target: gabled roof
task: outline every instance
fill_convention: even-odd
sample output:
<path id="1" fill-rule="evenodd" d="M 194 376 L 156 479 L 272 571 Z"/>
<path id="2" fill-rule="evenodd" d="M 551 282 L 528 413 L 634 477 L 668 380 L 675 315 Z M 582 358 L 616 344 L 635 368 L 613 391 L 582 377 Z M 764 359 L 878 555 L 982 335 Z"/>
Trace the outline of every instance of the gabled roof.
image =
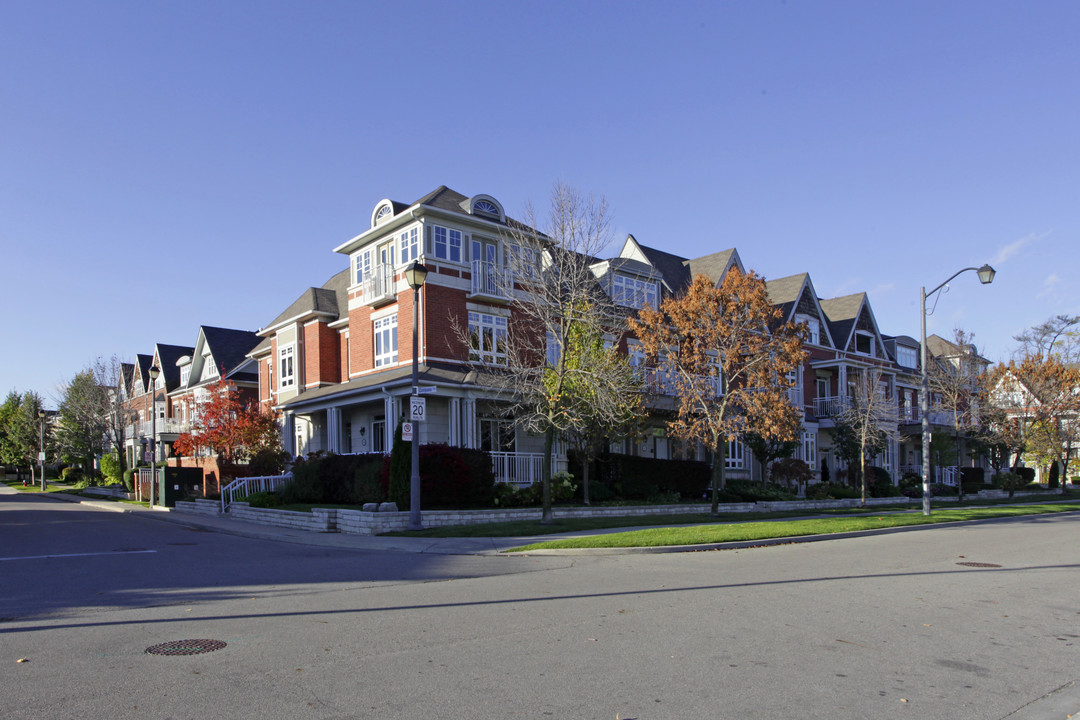
<path id="1" fill-rule="evenodd" d="M 257 373 L 244 366 L 251 362 L 247 356 L 261 340 L 255 332 L 201 325 L 192 356 L 192 371 L 189 378 L 188 386 L 193 387 L 204 383 L 203 359 L 208 351 L 215 364 L 218 372 L 228 379 L 251 382 L 257 381 Z"/>
<path id="2" fill-rule="evenodd" d="M 136 359 L 137 370 L 135 376 L 137 379 L 137 387 L 133 388 L 133 394 L 143 394 L 149 390 L 149 370 L 153 363 L 153 355 L 137 354 Z"/>
<path id="3" fill-rule="evenodd" d="M 633 235 L 629 235 L 620 254 L 624 257 L 632 257 L 639 254 L 662 275 L 669 292 L 675 293 L 680 291 L 689 285 L 691 277 L 686 258 L 639 244 Z"/>
<path id="4" fill-rule="evenodd" d="M 180 370 L 176 363 L 182 356 L 193 354 L 194 348 L 190 346 L 180 346 L 157 343 L 155 347 L 155 356 L 158 360 L 161 373 L 164 378 L 166 391 L 171 391 L 180 385 Z"/>
<path id="5" fill-rule="evenodd" d="M 820 307 L 825 314 L 828 322 L 830 334 L 834 340 L 836 349 L 847 350 L 858 319 L 867 298 L 864 292 L 819 301 Z"/>
<path id="6" fill-rule="evenodd" d="M 979 355 L 975 346 L 971 345 L 969 351 L 960 346 L 935 334 L 933 334 L 927 337 L 927 350 L 934 358 L 945 358 L 971 354 L 971 358 L 989 365 L 991 361 Z"/>
<path id="7" fill-rule="evenodd" d="M 348 312 L 347 290 L 352 270 L 347 268 L 333 275 L 321 288 L 309 287 L 286 310 L 281 313 L 267 326 L 256 333 L 261 336 L 267 336 L 284 323 L 314 316 L 322 316 L 329 322 L 335 322 Z M 254 350 L 254 345 L 249 351 Z"/>
<path id="8" fill-rule="evenodd" d="M 689 269 L 690 281 L 699 274 L 703 274 L 713 281 L 714 285 L 719 285 L 723 280 L 729 269 L 733 266 L 738 267 L 741 272 L 746 272 L 736 249 L 731 248 L 726 250 L 691 259 L 686 263 Z"/>
<path id="9" fill-rule="evenodd" d="M 795 275 L 766 281 L 766 287 L 770 301 L 781 309 L 782 321 L 793 321 L 798 313 L 812 317 L 819 322 L 819 344 L 828 347 L 835 347 L 827 315 L 824 310 L 808 273 L 802 273 Z"/>

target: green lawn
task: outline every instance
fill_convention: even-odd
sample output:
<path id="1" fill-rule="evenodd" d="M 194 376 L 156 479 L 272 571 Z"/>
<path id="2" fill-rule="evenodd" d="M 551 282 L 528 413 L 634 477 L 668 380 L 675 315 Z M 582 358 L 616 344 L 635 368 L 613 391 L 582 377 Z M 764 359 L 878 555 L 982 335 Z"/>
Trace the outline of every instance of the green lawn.
<path id="1" fill-rule="evenodd" d="M 512 552 L 542 549 L 647 547 L 693 545 L 807 536 L 971 520 L 976 520 L 1064 512 L 1080 512 L 1080 506 L 1070 503 L 1042 503 L 1012 506 L 940 509 L 927 516 L 918 511 L 893 514 L 866 514 L 827 518 L 764 522 L 749 522 L 732 524 L 653 528 L 628 532 L 564 539 L 513 548 Z"/>

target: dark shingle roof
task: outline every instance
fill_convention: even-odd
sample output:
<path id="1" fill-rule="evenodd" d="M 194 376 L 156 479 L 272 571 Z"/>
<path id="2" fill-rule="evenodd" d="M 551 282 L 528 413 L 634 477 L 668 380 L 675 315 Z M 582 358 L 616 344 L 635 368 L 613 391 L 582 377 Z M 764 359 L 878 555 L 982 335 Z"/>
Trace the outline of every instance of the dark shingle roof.
<path id="1" fill-rule="evenodd" d="M 690 284 L 691 277 L 687 259 L 679 256 L 636 243 L 651 264 L 662 274 L 666 283 L 672 292 L 678 293 Z"/>
<path id="2" fill-rule="evenodd" d="M 866 298 L 866 292 L 818 301 L 826 316 L 829 326 L 830 333 L 840 350 L 846 350 L 851 335 L 861 309 Z"/>
<path id="3" fill-rule="evenodd" d="M 691 279 L 699 274 L 705 274 L 715 285 L 721 281 L 736 252 L 734 248 L 729 249 L 697 258 L 690 259 L 688 263 Z"/>
<path id="4" fill-rule="evenodd" d="M 310 287 L 306 290 L 284 311 L 277 316 L 267 327 L 275 327 L 281 323 L 296 317 L 316 313 L 332 316 L 330 322 L 339 319 L 343 314 L 347 314 L 347 290 L 350 278 L 350 269 L 346 268 L 333 276 L 320 288 Z"/>
<path id="5" fill-rule="evenodd" d="M 208 347 L 217 365 L 219 372 L 229 375 L 237 368 L 247 361 L 247 354 L 253 350 L 259 343 L 261 339 L 256 333 L 249 331 L 206 326 L 202 326 L 201 331 Z"/>
<path id="6" fill-rule="evenodd" d="M 180 371 L 176 364 L 177 360 L 186 355 L 190 355 L 194 352 L 194 348 L 189 346 L 178 346 L 159 343 L 155 347 L 157 356 L 161 364 L 160 370 L 165 380 L 165 388 L 167 392 L 172 390 L 180 385 Z"/>

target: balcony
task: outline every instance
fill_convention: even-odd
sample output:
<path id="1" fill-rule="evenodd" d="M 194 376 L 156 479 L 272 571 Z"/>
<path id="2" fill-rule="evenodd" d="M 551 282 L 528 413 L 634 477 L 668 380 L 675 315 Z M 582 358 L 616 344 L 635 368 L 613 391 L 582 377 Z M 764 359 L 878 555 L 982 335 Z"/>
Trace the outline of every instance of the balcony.
<path id="1" fill-rule="evenodd" d="M 848 404 L 848 399 L 844 396 L 827 396 L 815 398 L 813 403 L 814 413 L 818 418 L 832 418 L 841 414 Z"/>
<path id="2" fill-rule="evenodd" d="M 513 282 L 513 276 L 511 271 L 492 262 L 480 260 L 473 260 L 471 264 L 471 285 L 470 294 L 475 297 L 479 296 L 496 299 L 508 299 Z"/>
<path id="3" fill-rule="evenodd" d="M 156 428 L 152 427 L 151 421 L 144 421 L 133 424 L 128 424 L 125 428 L 125 436 L 129 439 L 134 439 L 140 437 L 149 437 L 154 429 L 155 429 L 158 435 L 174 434 L 178 435 L 190 431 L 190 422 L 173 418 L 166 418 L 156 420 Z"/>
<path id="4" fill-rule="evenodd" d="M 381 266 L 376 268 L 360 283 L 361 293 L 361 300 L 364 304 L 375 305 L 392 301 L 396 299 L 395 285 L 393 268 L 388 266 Z"/>

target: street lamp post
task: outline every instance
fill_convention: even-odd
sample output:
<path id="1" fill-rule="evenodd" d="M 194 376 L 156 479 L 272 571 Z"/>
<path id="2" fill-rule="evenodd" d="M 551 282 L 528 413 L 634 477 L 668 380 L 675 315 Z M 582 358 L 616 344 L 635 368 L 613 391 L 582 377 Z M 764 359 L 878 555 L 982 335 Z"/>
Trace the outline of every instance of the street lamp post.
<path id="1" fill-rule="evenodd" d="M 150 452 L 151 480 L 149 505 L 152 509 L 155 503 L 155 487 L 157 483 L 156 462 L 156 381 L 160 373 L 160 369 L 156 365 L 152 365 L 149 369 L 150 382 L 151 388 L 151 433 L 149 446 Z"/>
<path id="2" fill-rule="evenodd" d="M 419 397 L 419 386 L 418 309 L 420 288 L 424 285 L 428 271 L 426 267 L 417 261 L 413 261 L 405 271 L 406 280 L 413 291 L 412 346 L 412 397 Z M 419 469 L 419 427 L 414 425 L 411 450 L 410 501 L 409 530 L 422 530 L 421 501 L 421 487 Z"/>
<path id="3" fill-rule="evenodd" d="M 923 514 L 928 517 L 931 513 L 930 502 L 930 425 L 928 416 L 929 410 L 929 387 L 926 324 L 926 299 L 932 296 L 963 272 L 973 271 L 977 273 L 982 284 L 991 284 L 997 271 L 987 264 L 978 268 L 970 267 L 958 271 L 928 293 L 925 286 L 921 287 L 920 300 L 921 313 L 920 318 L 921 333 L 920 356 L 921 375 L 920 408 L 922 435 Z M 957 482 L 963 482 L 960 477 Z"/>
<path id="4" fill-rule="evenodd" d="M 39 424 L 39 461 L 40 481 L 42 493 L 46 490 L 46 486 L 44 472 L 44 461 L 45 457 L 44 440 L 44 419 L 46 414 L 44 410 L 38 410 Z"/>

